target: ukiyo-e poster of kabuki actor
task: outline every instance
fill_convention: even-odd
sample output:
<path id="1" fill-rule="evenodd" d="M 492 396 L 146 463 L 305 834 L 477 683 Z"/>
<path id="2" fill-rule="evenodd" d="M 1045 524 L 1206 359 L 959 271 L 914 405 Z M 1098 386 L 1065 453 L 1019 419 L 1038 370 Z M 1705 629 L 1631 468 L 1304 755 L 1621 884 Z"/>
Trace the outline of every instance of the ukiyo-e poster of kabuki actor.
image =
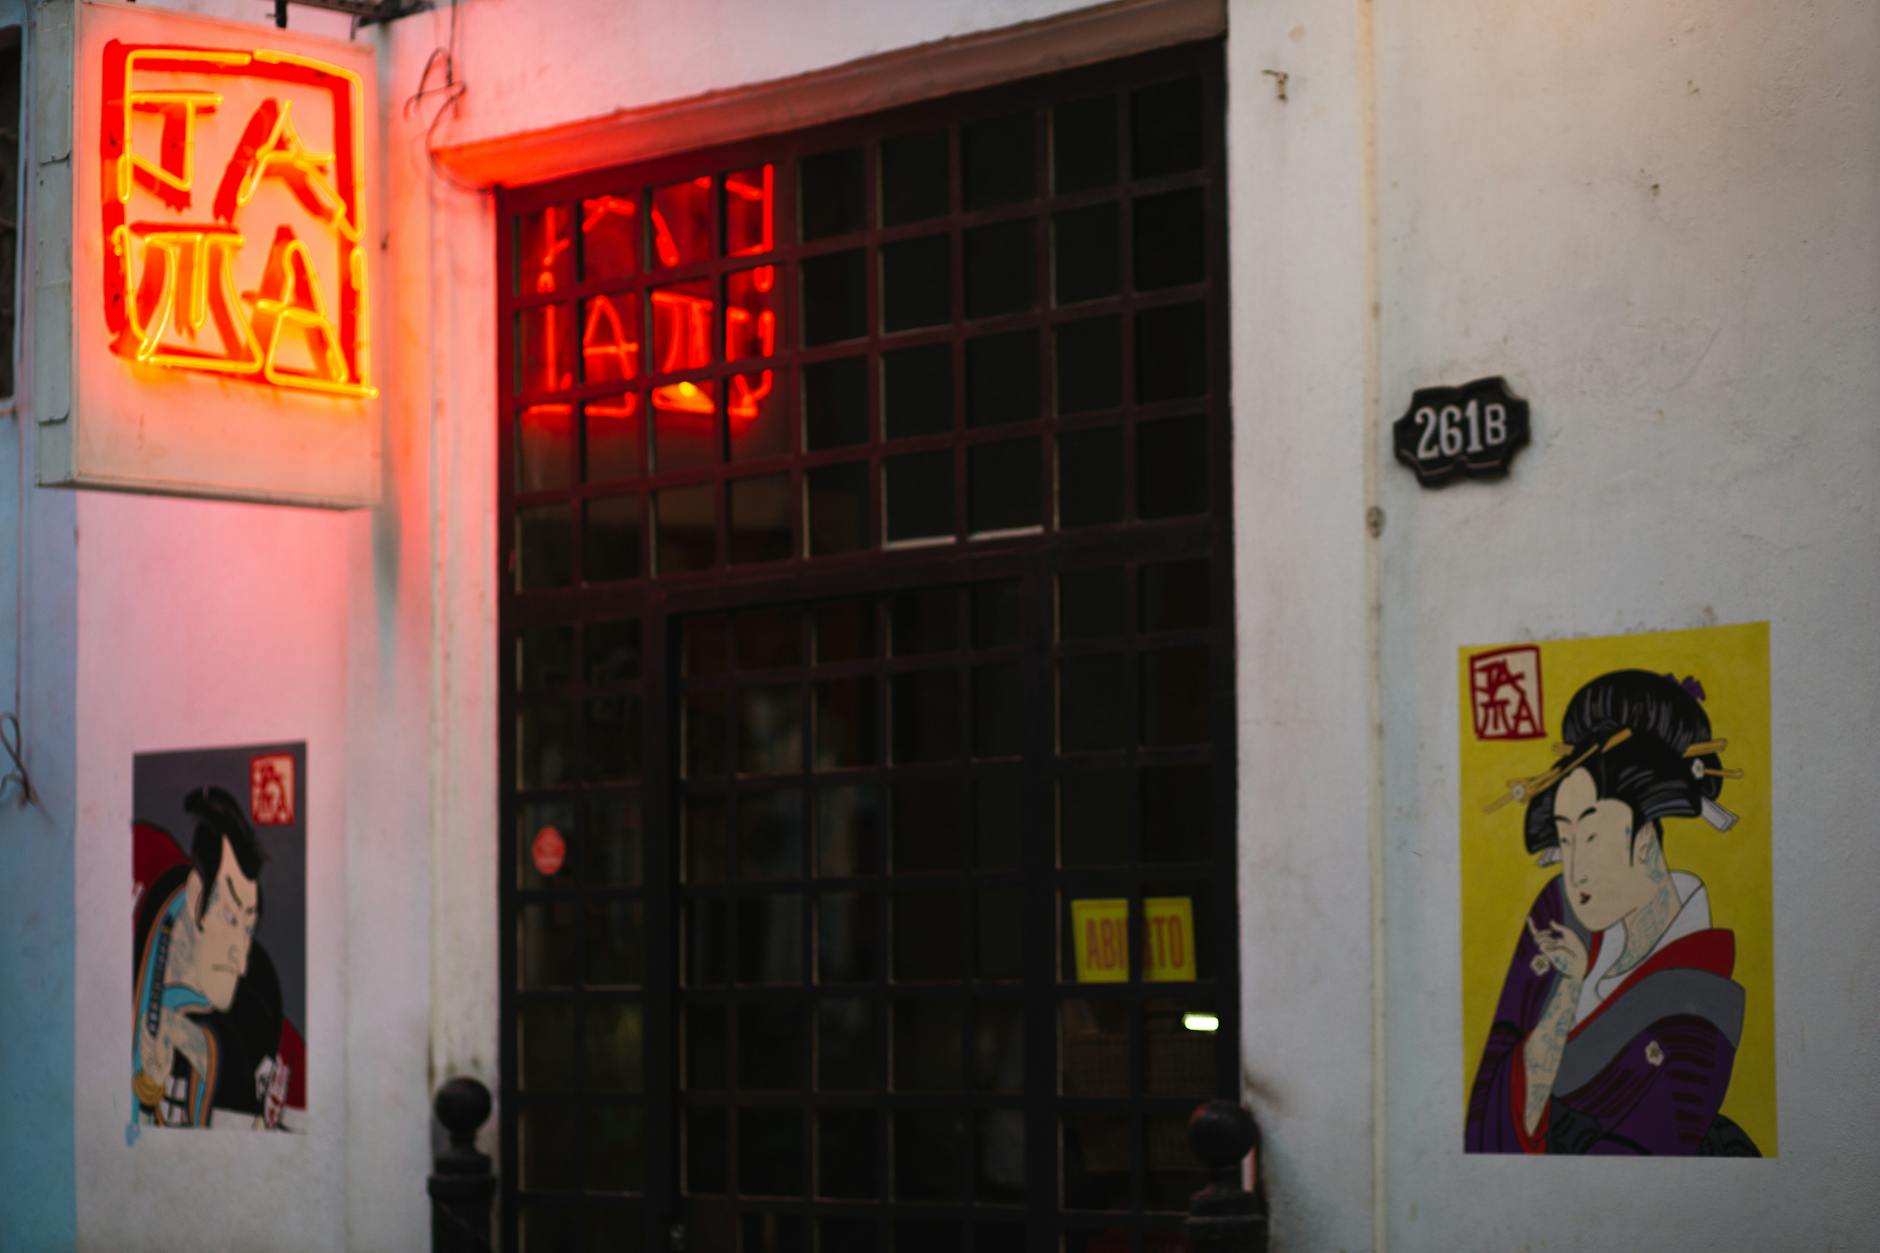
<path id="1" fill-rule="evenodd" d="M 1527 1154 L 1774 1156 L 1777 1146 L 1771 881 L 1772 836 L 1767 623 L 1635 635 L 1463 648 L 1460 657 L 1460 864 L 1465 1148 L 1470 1152 Z"/>
<path id="2" fill-rule="evenodd" d="M 141 1128 L 169 1127 L 303 1131 L 306 1107 L 306 755 L 304 743 L 138 754 L 133 762 L 133 975 L 128 1054 L 131 1115 L 126 1138 L 136 1144 Z"/>

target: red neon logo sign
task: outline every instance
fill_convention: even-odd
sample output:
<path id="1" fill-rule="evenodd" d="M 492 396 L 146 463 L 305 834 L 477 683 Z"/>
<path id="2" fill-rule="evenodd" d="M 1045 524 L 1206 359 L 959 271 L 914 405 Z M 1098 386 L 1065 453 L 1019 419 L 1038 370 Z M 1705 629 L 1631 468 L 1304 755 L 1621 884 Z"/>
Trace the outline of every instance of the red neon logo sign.
<path id="1" fill-rule="evenodd" d="M 368 297 L 363 204 L 363 92 L 358 75 L 335 65 L 290 53 L 126 44 L 113 40 L 104 48 L 101 136 L 105 314 L 115 354 L 146 367 L 207 373 L 288 389 L 358 397 L 377 395 L 369 377 Z M 245 290 L 238 275 L 254 256 L 263 256 L 257 281 Z M 208 123 L 233 108 L 242 110 L 240 130 Z M 309 134 L 330 136 L 330 144 L 305 139 Z"/>
<path id="2" fill-rule="evenodd" d="M 646 374 L 673 374 L 705 369 L 715 363 L 719 300 L 707 283 L 693 282 L 646 289 L 644 316 L 639 292 L 594 296 L 579 304 L 544 304 L 528 313 L 522 374 L 526 392 L 557 392 L 582 383 L 630 382 Z M 639 202 L 632 197 L 607 195 L 585 200 L 578 209 L 558 206 L 542 209 L 538 227 L 525 232 L 521 256 L 523 288 L 538 294 L 554 293 L 573 280 L 575 232 L 580 230 L 593 267 L 598 240 L 606 240 L 604 267 L 610 277 L 635 271 L 639 264 L 634 243 L 639 227 Z M 777 346 L 777 270 L 772 264 L 724 275 L 723 360 L 733 362 L 773 357 Z M 654 192 L 647 219 L 652 263 L 667 269 L 688 265 L 708 255 L 712 178 L 701 177 Z M 681 381 L 654 386 L 650 394 L 652 409 L 663 414 L 710 418 L 722 403 L 735 428 L 757 420 L 774 386 L 774 371 L 763 369 L 726 376 L 722 398 L 713 382 Z M 767 165 L 723 177 L 725 256 L 759 256 L 774 247 L 774 166 Z M 527 406 L 527 412 L 567 416 L 573 406 L 553 401 Z M 589 404 L 589 414 L 627 416 L 629 407 Z"/>

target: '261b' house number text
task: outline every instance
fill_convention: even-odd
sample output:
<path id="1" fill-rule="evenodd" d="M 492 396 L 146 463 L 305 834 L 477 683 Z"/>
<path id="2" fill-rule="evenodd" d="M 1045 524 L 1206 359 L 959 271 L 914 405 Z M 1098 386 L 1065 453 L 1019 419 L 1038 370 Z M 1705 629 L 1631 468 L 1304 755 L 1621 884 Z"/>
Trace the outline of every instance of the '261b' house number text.
<path id="1" fill-rule="evenodd" d="M 1393 425 L 1395 457 L 1414 470 L 1424 486 L 1437 486 L 1457 476 L 1496 477 L 1505 474 L 1514 453 L 1529 441 L 1528 403 L 1512 395 L 1500 376 L 1476 380 L 1460 387 L 1418 389 L 1408 409 Z"/>

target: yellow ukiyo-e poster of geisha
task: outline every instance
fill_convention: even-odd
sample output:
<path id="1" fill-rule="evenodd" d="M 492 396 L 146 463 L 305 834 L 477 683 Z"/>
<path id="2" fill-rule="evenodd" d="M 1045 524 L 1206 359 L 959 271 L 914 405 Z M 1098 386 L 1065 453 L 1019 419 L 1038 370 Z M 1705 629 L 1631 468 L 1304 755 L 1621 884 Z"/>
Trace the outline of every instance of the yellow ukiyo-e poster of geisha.
<path id="1" fill-rule="evenodd" d="M 1773 1156 L 1777 1147 L 1771 882 L 1772 834 L 1767 623 L 1613 637 L 1467 647 L 1460 651 L 1460 835 L 1465 1147 L 1469 1152 L 1614 1155 Z"/>

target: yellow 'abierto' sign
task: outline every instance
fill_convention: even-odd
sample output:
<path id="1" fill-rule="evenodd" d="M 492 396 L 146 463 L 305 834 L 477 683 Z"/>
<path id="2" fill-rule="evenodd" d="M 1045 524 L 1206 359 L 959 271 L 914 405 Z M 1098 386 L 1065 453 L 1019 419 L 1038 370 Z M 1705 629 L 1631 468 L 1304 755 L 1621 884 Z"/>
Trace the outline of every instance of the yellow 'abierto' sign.
<path id="1" fill-rule="evenodd" d="M 1128 901 L 1124 898 L 1073 899 L 1071 909 L 1076 977 L 1079 982 L 1126 982 L 1129 976 Z M 1143 900 L 1143 979 L 1147 982 L 1193 981 L 1196 977 L 1192 898 L 1183 897 L 1150 897 Z"/>

